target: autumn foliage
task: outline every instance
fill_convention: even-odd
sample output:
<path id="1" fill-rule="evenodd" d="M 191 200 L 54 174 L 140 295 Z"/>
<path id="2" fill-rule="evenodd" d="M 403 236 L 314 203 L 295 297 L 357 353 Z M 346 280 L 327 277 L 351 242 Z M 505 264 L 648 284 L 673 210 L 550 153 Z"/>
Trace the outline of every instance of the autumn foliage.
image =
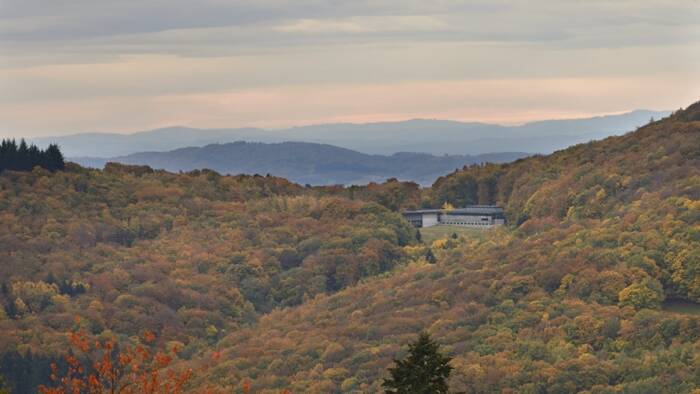
<path id="1" fill-rule="evenodd" d="M 316 193 L 280 178 L 256 176 L 223 176 L 207 170 L 176 174 L 139 167 L 112 164 L 102 171 L 85 169 L 69 164 L 66 170 L 52 173 L 38 167 L 28 172 L 3 172 L 0 179 L 0 331 L 7 334 L 0 337 L 0 372 L 10 382 L 26 382 L 21 392 L 33 392 L 39 383 L 47 383 L 51 363 L 66 351 L 64 333 L 72 329 L 72 316 L 81 315 L 85 329 L 96 335 L 137 336 L 144 330 L 157 332 L 162 343 L 177 343 L 185 360 L 210 349 L 218 340 L 239 327 L 254 324 L 259 317 L 276 308 L 293 307 L 319 295 L 334 293 L 367 277 L 383 274 L 407 261 L 402 246 L 416 242 L 411 227 L 397 214 L 375 203 Z"/>
<path id="2" fill-rule="evenodd" d="M 682 112 L 626 135 L 573 147 L 549 156 L 535 157 L 508 164 L 469 167 L 443 178 L 423 193 L 434 207 L 450 201 L 455 207 L 473 203 L 498 203 L 508 210 L 511 227 L 439 240 L 431 245 L 406 245 L 403 250 L 413 261 L 395 268 L 390 275 L 371 278 L 339 292 L 310 300 L 292 309 L 276 310 L 261 318 L 255 326 L 231 332 L 218 343 L 226 350 L 219 364 L 201 379 L 228 384 L 232 378 L 255 376 L 255 392 L 270 392 L 285 384 L 296 392 L 379 392 L 393 359 L 405 356 L 405 347 L 420 330 L 428 330 L 452 359 L 449 387 L 454 392 L 606 393 L 627 392 L 692 392 L 700 386 L 700 317 L 670 309 L 674 302 L 700 301 L 700 257 L 700 103 L 691 118 Z M 426 255 L 430 249 L 436 264 L 427 264 Z"/>
<path id="3" fill-rule="evenodd" d="M 458 392 L 603 393 L 638 392 L 691 392 L 700 386 L 700 319 L 697 315 L 700 297 L 700 104 L 631 133 L 504 165 L 471 166 L 444 177 L 427 189 L 396 180 L 360 187 L 307 188 L 273 177 L 220 175 L 206 170 L 176 175 L 143 167 L 111 165 L 101 172 L 68 165 L 64 171 L 51 172 L 37 167 L 28 172 L 4 171 L 0 179 L 0 370 L 10 385 L 30 394 L 38 383 L 48 384 L 48 361 L 55 361 L 53 392 L 129 390 L 189 390 L 215 386 L 227 392 L 278 393 L 286 389 L 303 393 L 379 392 L 393 360 L 405 357 L 405 346 L 423 329 L 433 336 L 450 362 L 449 390 Z M 510 226 L 433 240 L 425 228 L 420 238 L 397 211 L 406 207 L 497 203 L 506 209 Z M 67 347 L 64 333 L 73 327 L 73 315 L 80 315 L 82 331 L 70 337 L 74 351 L 64 360 Z M 158 352 L 144 331 L 156 332 L 170 350 Z M 121 341 L 96 341 L 89 334 Z M 689 305 L 690 312 L 674 309 L 677 304 Z"/>
<path id="4" fill-rule="evenodd" d="M 168 367 L 177 355 L 177 347 L 162 352 L 154 349 L 155 335 L 149 331 L 145 331 L 140 339 L 140 343 L 132 346 L 119 346 L 114 339 L 101 341 L 90 338 L 85 331 L 79 330 L 67 334 L 73 351 L 65 356 L 68 367 L 66 371 L 61 371 L 53 364 L 51 378 L 54 384 L 48 387 L 41 385 L 38 391 L 43 394 L 112 393 L 128 394 L 155 393 L 173 394 L 182 393 L 193 372 L 190 368 L 179 372 Z"/>

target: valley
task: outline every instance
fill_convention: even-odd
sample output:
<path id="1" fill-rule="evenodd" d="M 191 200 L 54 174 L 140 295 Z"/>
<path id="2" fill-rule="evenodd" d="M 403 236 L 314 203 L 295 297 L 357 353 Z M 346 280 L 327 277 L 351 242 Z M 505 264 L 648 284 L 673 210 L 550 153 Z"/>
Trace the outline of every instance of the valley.
<path id="1" fill-rule="evenodd" d="M 223 175 L 207 170 L 172 173 L 147 167 L 112 163 L 98 171 L 67 162 L 64 170 L 4 171 L 0 176 L 0 276 L 2 280 L 0 327 L 0 371 L 16 393 L 33 392 L 38 384 L 48 384 L 49 366 L 69 351 L 65 333 L 77 330 L 94 339 L 112 338 L 126 346 L 146 330 L 155 334 L 155 346 L 179 349 L 171 368 L 194 371 L 186 390 L 194 392 L 208 389 L 273 393 L 283 391 L 316 393 L 379 392 L 388 367 L 421 330 L 429 331 L 451 358 L 450 390 L 465 392 L 652 392 L 660 386 L 671 392 L 691 392 L 698 384 L 699 319 L 691 306 L 700 301 L 696 271 L 700 260 L 700 107 L 700 102 L 633 132 L 503 164 L 474 164 L 444 175 L 427 188 L 394 179 L 365 186 L 302 186 L 275 176 Z M 440 226 L 420 229 L 421 235 L 400 215 L 401 210 L 444 205 L 497 204 L 505 209 L 509 225 L 480 232 Z"/>
<path id="2" fill-rule="evenodd" d="M 176 0 L 0 0 L 0 394 L 700 394 L 700 0 L 572 1 L 397 1 L 280 0 L 268 1 Z"/>

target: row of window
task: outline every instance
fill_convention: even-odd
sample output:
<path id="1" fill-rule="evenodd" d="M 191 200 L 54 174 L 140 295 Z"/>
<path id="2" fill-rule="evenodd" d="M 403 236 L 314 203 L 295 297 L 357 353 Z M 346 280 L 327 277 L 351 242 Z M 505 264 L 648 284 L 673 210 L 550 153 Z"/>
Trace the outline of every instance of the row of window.
<path id="1" fill-rule="evenodd" d="M 490 226 L 491 224 L 487 222 L 471 222 L 451 221 L 441 221 L 440 224 L 455 225 L 460 225 L 467 226 L 465 225 L 474 226 Z"/>

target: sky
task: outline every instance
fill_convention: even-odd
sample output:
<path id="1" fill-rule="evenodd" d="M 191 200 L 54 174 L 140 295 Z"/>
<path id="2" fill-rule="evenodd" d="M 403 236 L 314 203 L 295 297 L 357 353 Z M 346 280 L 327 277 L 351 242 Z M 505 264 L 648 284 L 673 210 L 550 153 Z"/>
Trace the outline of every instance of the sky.
<path id="1" fill-rule="evenodd" d="M 206 128 L 254 127 L 277 128 L 318 123 L 390 121 L 417 118 L 474 121 L 513 124 L 542 119 L 582 117 L 640 109 L 673 110 L 700 100 L 700 0 L 558 0 L 464 1 L 442 0 L 194 0 L 0 0 L 0 136 L 27 137 L 92 132 L 131 132 L 176 125 Z"/>

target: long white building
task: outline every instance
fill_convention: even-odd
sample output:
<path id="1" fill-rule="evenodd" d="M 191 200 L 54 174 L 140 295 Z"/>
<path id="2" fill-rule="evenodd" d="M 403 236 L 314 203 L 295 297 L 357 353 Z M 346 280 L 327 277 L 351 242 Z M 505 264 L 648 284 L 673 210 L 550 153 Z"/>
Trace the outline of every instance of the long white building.
<path id="1" fill-rule="evenodd" d="M 449 225 L 485 229 L 491 228 L 497 226 L 504 225 L 506 222 L 504 211 L 501 207 L 489 205 L 475 205 L 462 208 L 457 208 L 448 210 L 442 209 L 428 209 L 408 211 L 403 212 L 404 217 L 415 227 L 429 227 L 437 225 Z"/>

